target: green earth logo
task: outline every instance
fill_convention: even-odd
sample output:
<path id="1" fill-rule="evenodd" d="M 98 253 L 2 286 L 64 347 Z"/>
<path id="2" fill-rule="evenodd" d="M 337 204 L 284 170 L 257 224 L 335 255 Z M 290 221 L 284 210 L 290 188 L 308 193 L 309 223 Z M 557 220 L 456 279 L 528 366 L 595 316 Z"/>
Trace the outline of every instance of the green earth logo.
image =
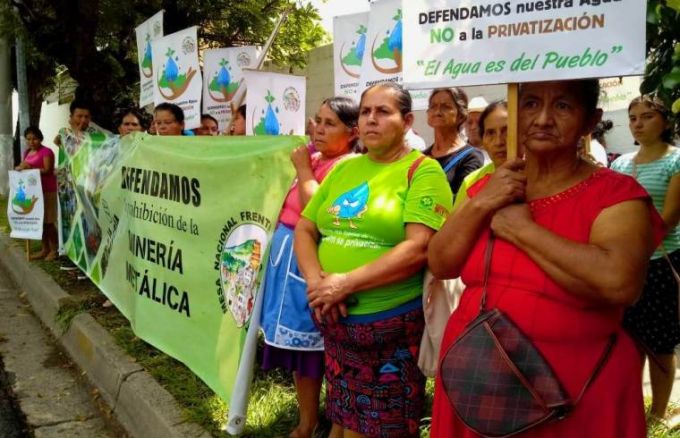
<path id="1" fill-rule="evenodd" d="M 261 281 L 262 258 L 268 243 L 267 233 L 260 225 L 245 223 L 235 228 L 229 235 L 224 244 L 221 256 L 220 270 L 223 298 L 223 310 L 230 312 L 234 319 L 237 327 L 243 327 L 249 320 L 253 310 L 255 301 Z"/>
<path id="2" fill-rule="evenodd" d="M 272 105 L 275 100 L 275 98 L 268 89 L 265 99 L 267 103 L 267 108 L 261 111 L 261 116 L 257 125 L 253 126 L 253 133 L 256 135 L 279 135 L 281 129 L 281 125 L 277 117 L 279 112 L 279 108 Z M 252 124 L 256 120 L 257 108 L 253 108 Z"/>
<path id="3" fill-rule="evenodd" d="M 398 8 L 396 15 L 392 18 L 396 22 L 391 31 L 387 31 L 386 36 L 383 40 L 381 45 L 376 49 L 375 48 L 379 35 L 376 35 L 372 45 L 372 55 L 371 57 L 374 68 L 379 72 L 385 74 L 392 74 L 402 72 L 402 11 Z M 391 60 L 396 65 L 393 67 L 384 67 L 378 64 L 377 60 L 383 59 Z"/>
<path id="4" fill-rule="evenodd" d="M 29 199 L 27 197 L 24 185 L 24 181 L 20 179 L 17 186 L 17 191 L 15 195 L 12 199 L 11 207 L 13 212 L 20 215 L 26 215 L 31 213 L 35 206 L 38 200 L 37 196 L 33 196 Z"/>
<path id="5" fill-rule="evenodd" d="M 171 101 L 176 99 L 182 95 L 187 89 L 196 72 L 191 66 L 186 73 L 180 74 L 180 67 L 177 63 L 178 57 L 173 57 L 175 51 L 169 47 L 166 53 L 167 60 L 162 70 L 162 74 L 159 74 L 158 86 L 160 94 L 166 99 Z M 170 90 L 169 95 L 163 90 Z"/>
<path id="6" fill-rule="evenodd" d="M 222 58 L 219 64 L 220 68 L 217 72 L 212 75 L 213 76 L 209 84 L 208 90 L 212 99 L 217 102 L 228 102 L 232 100 L 242 81 L 236 82 L 232 82 L 232 78 L 231 67 L 228 61 Z"/>
<path id="7" fill-rule="evenodd" d="M 145 38 L 146 42 L 143 58 L 141 64 L 141 71 L 145 78 L 151 78 L 153 74 L 152 53 L 151 40 L 151 36 L 147 33 Z"/>
<path id="8" fill-rule="evenodd" d="M 343 50 L 345 45 L 344 41 L 340 50 L 340 64 L 344 72 L 351 77 L 359 79 L 360 73 L 352 71 L 350 66 L 353 66 L 360 70 L 365 49 L 367 27 L 361 24 L 355 32 L 360 36 L 356 42 L 352 41 L 352 46 L 349 51 L 343 57 Z"/>

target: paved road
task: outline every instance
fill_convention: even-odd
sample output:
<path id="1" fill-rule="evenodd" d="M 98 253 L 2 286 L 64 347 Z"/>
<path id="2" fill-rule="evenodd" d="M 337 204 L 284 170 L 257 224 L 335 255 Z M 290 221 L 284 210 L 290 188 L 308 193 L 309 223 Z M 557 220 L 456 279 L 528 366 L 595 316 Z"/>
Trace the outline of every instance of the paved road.
<path id="1" fill-rule="evenodd" d="M 9 384 L 9 377 L 6 372 L 0 356 L 0 437 L 7 438 L 19 438 L 30 437 L 26 431 L 26 427 L 23 416 L 17 406 Z"/>

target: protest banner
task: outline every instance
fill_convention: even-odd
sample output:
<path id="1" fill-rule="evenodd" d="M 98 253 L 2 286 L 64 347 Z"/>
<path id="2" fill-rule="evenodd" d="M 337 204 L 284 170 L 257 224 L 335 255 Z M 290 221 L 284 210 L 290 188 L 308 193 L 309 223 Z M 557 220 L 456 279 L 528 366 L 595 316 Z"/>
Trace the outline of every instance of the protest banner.
<path id="1" fill-rule="evenodd" d="M 40 175 L 40 170 L 35 169 L 19 171 L 9 171 L 9 193 L 7 209 L 7 216 L 11 232 L 9 237 L 20 239 L 42 240 L 43 230 L 44 204 Z"/>
<path id="2" fill-rule="evenodd" d="M 303 135 L 305 130 L 306 77 L 250 70 L 245 70 L 244 75 L 248 91 L 246 99 L 247 110 L 246 121 L 246 135 L 285 135 L 294 134 Z"/>
<path id="3" fill-rule="evenodd" d="M 84 143 L 70 161 L 69 193 L 73 194 L 75 209 L 70 219 L 66 253 L 104 293 L 129 321 L 136 335 L 185 364 L 225 401 L 229 402 L 239 366 L 252 367 L 252 363 L 243 363 L 243 349 L 262 280 L 269 242 L 283 202 L 295 173 L 288 156 L 293 148 L 305 143 L 305 137 L 185 137 L 181 139 L 137 134 Z"/>
<path id="4" fill-rule="evenodd" d="M 69 239 L 70 225 L 71 221 L 76 209 L 76 198 L 73 192 L 73 184 L 69 183 L 72 178 L 70 173 L 71 161 L 77 154 L 80 150 L 82 145 L 87 144 L 94 144 L 98 145 L 103 143 L 112 136 L 112 133 L 104 129 L 90 121 L 88 128 L 83 131 L 75 132 L 70 128 L 61 128 L 58 134 L 61 140 L 61 145 L 56 156 L 56 169 L 58 188 L 58 218 L 59 254 L 64 255 L 64 243 Z M 89 155 L 86 153 L 78 156 L 83 157 Z"/>
<path id="5" fill-rule="evenodd" d="M 366 46 L 361 66 L 358 93 L 379 82 L 388 81 L 402 83 L 403 79 L 402 69 L 404 61 L 402 39 L 402 0 L 381 0 L 371 4 L 368 21 L 368 27 L 366 35 Z M 411 94 L 413 101 L 413 109 L 418 110 L 427 108 L 430 90 L 422 90 L 428 87 L 412 87 Z"/>
<path id="6" fill-rule="evenodd" d="M 488 84 L 634 75 L 643 73 L 645 64 L 645 28 L 646 2 L 642 0 L 614 1 L 531 0 L 514 2 L 453 0 L 410 0 L 404 3 L 404 33 L 409 36 L 404 39 L 404 82 L 408 88 L 479 85 Z"/>
<path id="7" fill-rule="evenodd" d="M 366 46 L 366 36 L 369 12 L 361 13 L 334 17 L 333 26 L 333 52 L 335 95 L 357 98 L 363 56 Z"/>
<path id="8" fill-rule="evenodd" d="M 140 95 L 139 106 L 142 107 L 154 102 L 153 83 L 153 66 L 152 47 L 151 42 L 163 36 L 163 15 L 164 11 L 161 10 L 136 28 L 136 36 L 138 60 L 140 75 Z"/>
<path id="9" fill-rule="evenodd" d="M 185 129 L 192 129 L 200 126 L 202 83 L 198 54 L 197 27 L 194 26 L 161 38 L 152 42 L 152 48 L 154 92 L 154 104 L 157 105 L 163 102 L 173 103 L 181 107 L 185 116 Z"/>
<path id="10" fill-rule="evenodd" d="M 204 74 L 203 95 L 203 112 L 217 118 L 220 132 L 224 131 L 231 117 L 231 109 L 230 105 L 243 81 L 242 69 L 251 68 L 256 64 L 258 55 L 256 46 L 239 47 L 212 49 L 203 52 L 203 70 Z"/>

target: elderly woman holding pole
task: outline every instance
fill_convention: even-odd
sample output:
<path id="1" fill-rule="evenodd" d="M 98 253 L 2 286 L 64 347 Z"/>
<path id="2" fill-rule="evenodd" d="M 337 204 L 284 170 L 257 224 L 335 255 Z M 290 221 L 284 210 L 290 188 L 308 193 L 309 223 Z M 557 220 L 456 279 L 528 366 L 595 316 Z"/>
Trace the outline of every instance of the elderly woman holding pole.
<path id="1" fill-rule="evenodd" d="M 326 178 L 305 209 L 295 231 L 295 248 L 300 268 L 308 285 L 308 297 L 324 340 L 327 390 L 326 403 L 327 415 L 334 425 L 330 437 L 417 437 L 423 407 L 425 380 L 416 363 L 424 325 L 422 303 L 423 272 L 429 239 L 440 226 L 451 205 L 451 192 L 439 163 L 404 145 L 404 134 L 413 122 L 410 94 L 395 83 L 380 83 L 364 91 L 361 97 L 359 117 L 359 136 L 368 153 L 340 162 Z"/>
<path id="2" fill-rule="evenodd" d="M 449 320 L 442 344 L 433 411 L 432 437 L 472 437 L 517 433 L 523 437 L 644 437 L 646 428 L 640 380 L 641 366 L 635 344 L 620 326 L 624 309 L 638 298 L 644 281 L 645 263 L 663 234 L 663 225 L 647 193 L 633 178 L 593 165 L 576 157 L 577 141 L 593 129 L 602 115 L 596 104 L 600 92 L 598 80 L 585 80 L 521 84 L 519 93 L 518 140 L 525 148 L 526 160 L 512 159 L 469 190 L 470 200 L 454 213 L 431 241 L 428 256 L 430 268 L 436 276 L 446 278 L 460 275 L 467 286 L 460 304 Z M 484 362 L 474 361 L 480 351 L 484 353 Z M 471 363 L 476 374 L 469 374 Z"/>

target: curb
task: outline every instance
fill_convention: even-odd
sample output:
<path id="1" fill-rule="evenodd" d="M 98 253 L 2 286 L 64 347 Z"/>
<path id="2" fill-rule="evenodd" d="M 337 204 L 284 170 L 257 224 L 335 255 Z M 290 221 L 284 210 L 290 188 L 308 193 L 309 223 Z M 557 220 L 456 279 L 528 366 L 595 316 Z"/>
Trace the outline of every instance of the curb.
<path id="1" fill-rule="evenodd" d="M 0 233 L 0 264 L 24 293 L 36 314 L 73 360 L 87 376 L 89 381 L 96 387 L 118 421 L 132 437 L 149 438 L 191 437 L 210 438 L 210 434 L 197 424 L 187 422 L 183 419 L 181 409 L 172 395 L 157 383 L 152 376 L 123 351 L 108 332 L 95 321 L 89 313 L 81 313 L 73 319 L 67 331 L 63 332 L 57 325 L 56 316 L 59 309 L 64 303 L 72 299 L 47 273 L 27 261 L 22 251 L 13 245 L 11 239 Z"/>

